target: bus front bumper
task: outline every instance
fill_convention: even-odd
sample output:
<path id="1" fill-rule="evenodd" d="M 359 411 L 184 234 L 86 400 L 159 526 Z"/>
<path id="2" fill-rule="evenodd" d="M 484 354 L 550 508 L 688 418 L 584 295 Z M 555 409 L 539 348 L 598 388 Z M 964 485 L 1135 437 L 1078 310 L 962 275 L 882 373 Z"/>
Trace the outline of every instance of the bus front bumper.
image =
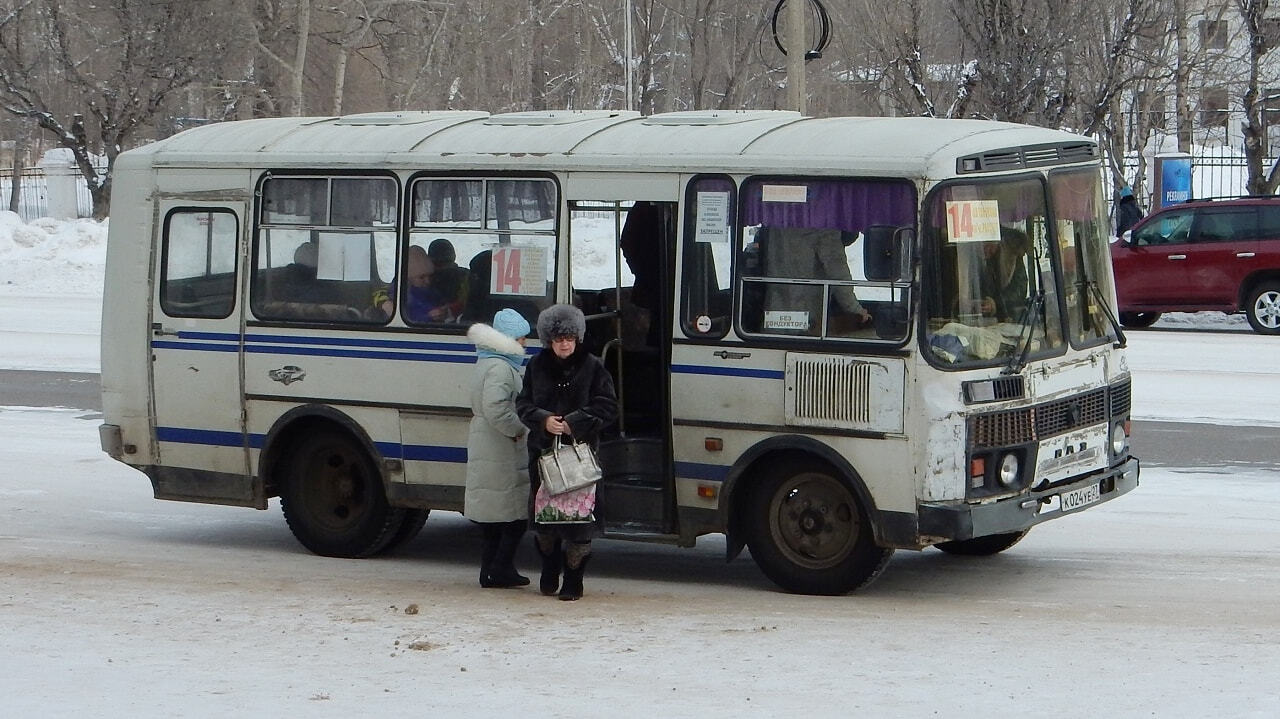
<path id="1" fill-rule="evenodd" d="M 1123 463 L 1104 472 L 1092 474 L 1070 483 L 1039 491 L 1033 491 L 988 503 L 923 503 L 919 505 L 918 529 L 922 545 L 935 544 L 941 542 L 1023 531 L 1039 523 L 1085 510 L 1111 500 L 1136 488 L 1138 484 L 1139 460 L 1132 457 Z M 1072 507 L 1064 508 L 1064 499 Z"/>

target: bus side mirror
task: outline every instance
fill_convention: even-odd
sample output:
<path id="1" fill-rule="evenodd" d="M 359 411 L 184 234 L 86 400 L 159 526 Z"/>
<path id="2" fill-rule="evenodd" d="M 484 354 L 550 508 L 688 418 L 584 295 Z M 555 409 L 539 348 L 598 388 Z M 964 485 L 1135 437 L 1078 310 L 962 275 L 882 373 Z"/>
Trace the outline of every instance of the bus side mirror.
<path id="1" fill-rule="evenodd" d="M 908 227 L 897 227 L 886 225 L 871 225 L 864 230 L 864 272 L 867 279 L 875 281 L 893 281 L 909 277 L 911 268 L 911 253 L 914 242 L 914 231 Z"/>

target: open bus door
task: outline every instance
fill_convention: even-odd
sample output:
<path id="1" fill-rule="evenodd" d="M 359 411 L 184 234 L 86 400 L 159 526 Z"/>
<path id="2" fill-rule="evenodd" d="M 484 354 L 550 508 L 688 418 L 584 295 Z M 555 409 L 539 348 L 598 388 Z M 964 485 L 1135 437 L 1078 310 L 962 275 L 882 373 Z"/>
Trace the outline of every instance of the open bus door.
<path id="1" fill-rule="evenodd" d="M 586 345 L 603 359 L 614 379 L 620 407 L 618 425 L 601 441 L 600 461 L 606 475 L 599 485 L 599 510 L 607 535 L 666 537 L 675 534 L 675 495 L 671 468 L 669 383 L 666 368 L 670 357 L 673 302 L 673 266 L 678 203 L 654 201 L 616 202 L 571 202 L 571 247 L 585 248 L 589 235 L 594 247 L 611 241 L 615 261 L 604 278 L 598 267 L 592 268 L 594 253 L 573 250 L 570 271 L 574 289 L 574 299 L 587 317 Z"/>
<path id="2" fill-rule="evenodd" d="M 212 502 L 265 508 L 265 498 L 254 490 L 242 409 L 243 398 L 240 273 L 249 271 L 243 265 L 240 239 L 245 230 L 247 208 L 244 203 L 165 201 L 158 207 L 161 220 L 158 231 L 151 323 L 151 375 L 155 434 L 159 454 L 152 478 L 157 498 Z"/>

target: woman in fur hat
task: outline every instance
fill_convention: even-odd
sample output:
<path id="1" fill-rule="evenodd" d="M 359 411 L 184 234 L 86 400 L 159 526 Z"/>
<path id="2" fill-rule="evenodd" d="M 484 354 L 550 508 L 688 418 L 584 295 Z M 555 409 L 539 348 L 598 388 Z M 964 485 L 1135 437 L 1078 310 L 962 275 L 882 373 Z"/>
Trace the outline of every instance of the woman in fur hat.
<path id="1" fill-rule="evenodd" d="M 538 338 L 543 342 L 543 350 L 530 361 L 516 405 L 521 419 L 530 431 L 528 439 L 528 464 L 533 492 L 539 485 L 537 460 L 541 452 L 551 447 L 556 435 L 565 435 L 575 441 L 597 444 L 600 432 L 616 420 L 618 406 L 612 378 L 600 359 L 587 351 L 582 344 L 585 333 L 584 313 L 572 305 L 558 304 L 541 311 L 537 321 Z M 590 542 L 595 532 L 594 524 L 544 525 L 535 523 L 535 544 L 542 559 L 542 570 L 539 586 L 544 595 L 558 594 L 560 600 L 577 600 L 583 595 L 583 577 L 591 549 Z"/>
<path id="2" fill-rule="evenodd" d="M 482 527 L 482 552 L 479 582 L 482 587 L 511 587 L 529 585 L 529 579 L 519 574 L 514 564 L 514 556 L 527 526 L 529 491 L 525 439 L 527 432 L 516 411 L 514 400 L 520 389 L 525 337 L 531 331 L 528 322 L 514 309 L 503 309 L 495 314 L 492 326 L 479 323 L 468 328 L 467 337 L 477 348 L 479 358 L 471 388 L 472 419 L 468 436 L 464 515 Z"/>

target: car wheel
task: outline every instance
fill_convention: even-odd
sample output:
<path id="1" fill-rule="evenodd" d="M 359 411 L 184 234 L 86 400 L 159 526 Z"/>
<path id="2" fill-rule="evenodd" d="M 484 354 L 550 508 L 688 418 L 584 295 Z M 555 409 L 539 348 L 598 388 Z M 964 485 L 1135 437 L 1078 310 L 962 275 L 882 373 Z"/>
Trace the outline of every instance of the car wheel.
<path id="1" fill-rule="evenodd" d="M 1029 530 L 985 536 L 970 539 L 945 542 L 934 545 L 938 549 L 949 554 L 964 556 L 988 556 L 996 554 L 1010 548 L 1022 539 Z"/>
<path id="2" fill-rule="evenodd" d="M 752 495 L 749 542 L 752 556 L 765 575 L 782 588 L 795 593 L 826 595 L 844 594 L 867 584 L 882 571 L 894 549 L 876 546 L 869 518 L 850 487 L 827 465 L 813 460 L 786 465 L 774 465 Z"/>
<path id="3" fill-rule="evenodd" d="M 1154 324 L 1160 317 L 1160 313 L 1152 312 L 1120 312 L 1119 319 L 1122 325 L 1127 328 L 1136 329 L 1147 328 Z"/>
<path id="4" fill-rule="evenodd" d="M 1251 291 L 1244 309 L 1249 323 L 1255 332 L 1271 335 L 1280 334 L 1280 282 L 1269 282 L 1258 285 Z"/>

